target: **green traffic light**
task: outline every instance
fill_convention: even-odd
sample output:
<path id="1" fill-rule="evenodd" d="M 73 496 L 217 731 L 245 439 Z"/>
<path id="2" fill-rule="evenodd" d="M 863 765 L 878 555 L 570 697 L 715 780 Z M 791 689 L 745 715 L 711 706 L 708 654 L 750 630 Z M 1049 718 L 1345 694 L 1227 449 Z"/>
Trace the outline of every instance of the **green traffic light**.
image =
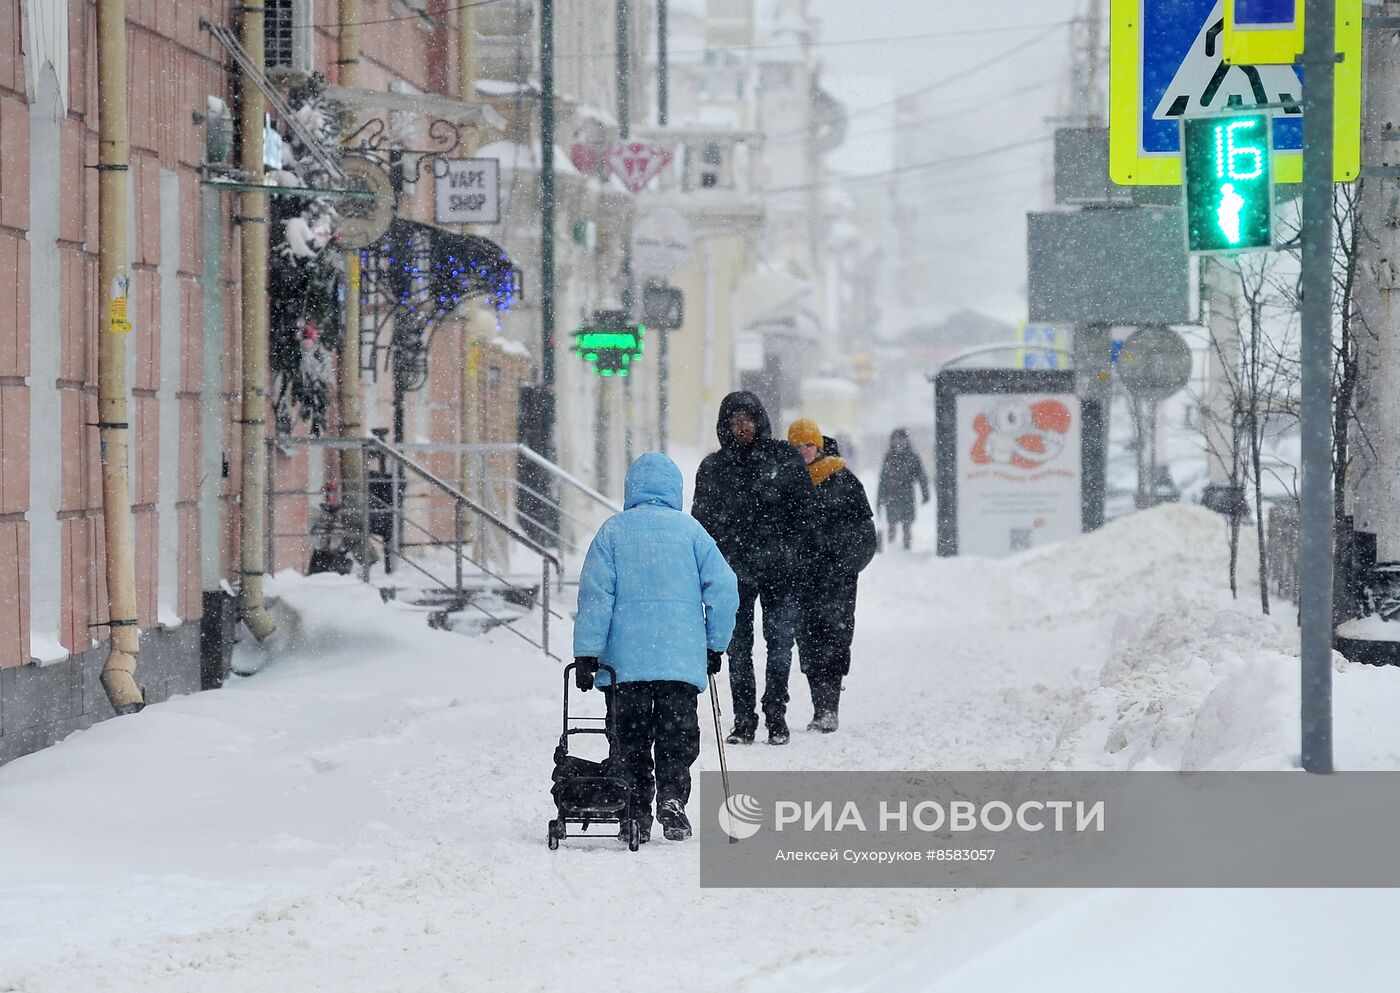
<path id="1" fill-rule="evenodd" d="M 1187 251 L 1194 254 L 1227 253 L 1273 248 L 1273 200 L 1271 146 L 1271 119 L 1268 114 L 1253 112 L 1181 120 Z"/>

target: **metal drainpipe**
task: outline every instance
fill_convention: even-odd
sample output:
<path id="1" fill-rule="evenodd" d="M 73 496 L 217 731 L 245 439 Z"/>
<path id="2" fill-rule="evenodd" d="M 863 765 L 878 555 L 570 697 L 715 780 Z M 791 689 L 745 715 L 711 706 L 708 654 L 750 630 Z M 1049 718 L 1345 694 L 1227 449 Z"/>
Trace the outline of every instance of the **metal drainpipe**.
<path id="1" fill-rule="evenodd" d="M 263 578 L 266 567 L 263 539 L 267 458 L 265 436 L 268 345 L 267 273 L 269 203 L 262 193 L 246 192 L 241 195 L 240 218 L 242 334 L 242 369 L 240 561 L 239 616 L 256 639 L 262 642 L 276 630 L 263 601 Z M 244 74 L 241 107 L 241 166 L 250 184 L 260 186 L 264 183 L 263 140 L 265 100 L 255 80 Z M 264 66 L 264 8 L 248 6 L 242 9 L 242 43 L 256 69 L 261 72 Z"/>
<path id="2" fill-rule="evenodd" d="M 346 253 L 345 316 L 337 365 L 337 399 L 339 415 L 339 432 L 342 437 L 363 437 L 362 390 L 359 348 L 361 316 L 361 250 L 353 248 Z M 360 34 L 360 0 L 340 0 L 339 81 L 345 87 L 359 87 Z M 348 448 L 339 452 L 339 465 L 343 491 L 342 496 L 352 520 L 368 515 L 368 497 L 360 450 Z M 361 546 L 353 550 L 357 559 L 366 567 L 378 557 L 370 542 L 357 542 Z"/>
<path id="3" fill-rule="evenodd" d="M 98 363 L 98 408 L 110 649 L 99 680 L 118 716 L 138 712 L 144 707 L 144 697 L 133 676 L 139 659 L 139 630 L 134 565 L 134 528 L 130 501 L 126 383 L 127 306 L 130 276 L 126 268 L 127 176 L 129 166 L 125 0 L 98 0 L 99 199 L 99 286 L 107 305 L 99 308 Z"/>

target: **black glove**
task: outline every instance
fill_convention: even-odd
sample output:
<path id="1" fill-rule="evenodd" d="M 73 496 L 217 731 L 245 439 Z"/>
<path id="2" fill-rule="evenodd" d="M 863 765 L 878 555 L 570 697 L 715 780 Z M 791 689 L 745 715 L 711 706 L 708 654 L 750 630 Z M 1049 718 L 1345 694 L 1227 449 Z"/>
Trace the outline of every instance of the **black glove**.
<path id="1" fill-rule="evenodd" d="M 707 650 L 708 668 L 708 674 L 713 675 L 718 674 L 721 670 L 723 655 L 722 651 L 712 650 Z"/>
<path id="2" fill-rule="evenodd" d="M 575 658 L 576 665 L 575 674 L 576 684 L 579 690 L 586 692 L 594 688 L 595 677 L 599 667 L 599 661 L 598 657 L 581 656 Z"/>

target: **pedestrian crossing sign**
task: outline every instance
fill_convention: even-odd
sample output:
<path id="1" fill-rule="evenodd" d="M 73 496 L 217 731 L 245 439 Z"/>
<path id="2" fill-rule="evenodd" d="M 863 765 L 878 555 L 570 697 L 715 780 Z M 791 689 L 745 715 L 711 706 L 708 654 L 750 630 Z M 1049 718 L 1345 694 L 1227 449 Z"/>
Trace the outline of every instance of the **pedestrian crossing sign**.
<path id="1" fill-rule="evenodd" d="M 1110 177 L 1120 185 L 1179 185 L 1182 181 L 1181 120 L 1190 117 L 1261 108 L 1272 117 L 1274 182 L 1297 183 L 1302 179 L 1302 69 L 1293 65 L 1240 65 L 1224 61 L 1225 0 L 1111 0 L 1109 149 Z M 1336 0 L 1336 48 L 1342 59 L 1336 66 L 1334 110 L 1334 182 L 1354 181 L 1360 170 L 1361 18 L 1362 0 Z"/>
<path id="2" fill-rule="evenodd" d="M 1222 38 L 1225 62 L 1233 64 L 1257 65 L 1272 64 L 1292 64 L 1303 51 L 1304 39 L 1304 0 L 1224 0 L 1225 21 Z"/>

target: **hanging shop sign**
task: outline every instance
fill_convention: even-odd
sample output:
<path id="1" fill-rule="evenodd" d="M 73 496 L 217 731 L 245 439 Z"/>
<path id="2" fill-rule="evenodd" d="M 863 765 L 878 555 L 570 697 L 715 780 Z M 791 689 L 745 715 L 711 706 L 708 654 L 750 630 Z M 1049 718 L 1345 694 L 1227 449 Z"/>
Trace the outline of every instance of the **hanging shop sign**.
<path id="1" fill-rule="evenodd" d="M 492 158 L 445 159 L 435 170 L 436 221 L 441 224 L 494 224 L 500 222 L 499 183 L 499 160 Z"/>
<path id="2" fill-rule="evenodd" d="M 655 144 L 636 142 L 622 142 L 611 147 L 605 157 L 606 164 L 619 178 L 631 193 L 640 193 L 653 178 L 661 172 L 672 159 L 672 154 L 666 147 Z"/>

